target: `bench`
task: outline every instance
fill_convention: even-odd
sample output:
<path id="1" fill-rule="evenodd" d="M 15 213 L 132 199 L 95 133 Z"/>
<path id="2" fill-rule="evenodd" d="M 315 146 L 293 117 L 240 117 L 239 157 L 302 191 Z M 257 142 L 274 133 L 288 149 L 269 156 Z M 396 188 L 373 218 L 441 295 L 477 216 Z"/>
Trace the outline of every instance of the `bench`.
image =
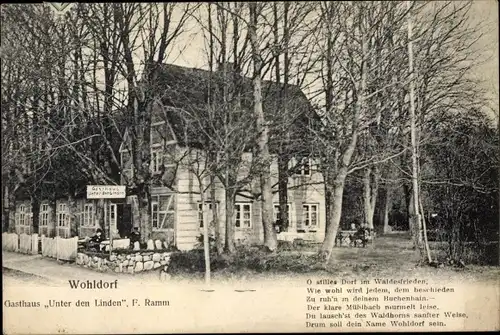
<path id="1" fill-rule="evenodd" d="M 120 249 L 129 249 L 130 247 L 130 239 L 113 239 L 113 245 L 112 243 L 113 249 L 113 250 Z M 106 240 L 100 243 L 101 250 L 109 251 L 110 240 Z"/>
<path id="2" fill-rule="evenodd" d="M 130 247 L 130 239 L 126 238 L 128 239 L 113 239 L 113 250 L 120 249 L 129 249 Z M 109 251 L 110 241 L 109 239 L 106 239 L 99 244 L 99 249 L 102 251 Z M 86 239 L 79 239 L 78 242 L 78 246 L 80 250 L 83 250 L 88 248 L 87 244 L 90 239 L 88 238 L 84 238 Z M 95 245 L 92 249 L 96 249 Z"/>
<path id="3" fill-rule="evenodd" d="M 372 231 L 366 231 L 366 233 L 362 233 L 361 231 L 357 230 L 340 230 L 337 234 L 335 241 L 335 245 L 338 246 L 346 245 L 347 246 L 352 246 L 356 247 L 360 245 L 364 247 L 369 243 L 373 242 L 374 237 L 376 236 L 376 232 Z"/>
<path id="4" fill-rule="evenodd" d="M 354 230 L 342 230 L 338 231 L 335 241 L 335 245 L 340 247 L 343 245 L 350 246 L 351 244 L 351 236 L 352 236 L 358 231 Z"/>
<path id="5" fill-rule="evenodd" d="M 315 235 L 316 237 L 315 233 L 309 233 L 289 232 L 281 232 L 277 234 L 277 240 L 280 241 L 285 241 L 292 242 L 297 239 L 299 239 L 307 241 L 314 241 L 316 240 Z"/>

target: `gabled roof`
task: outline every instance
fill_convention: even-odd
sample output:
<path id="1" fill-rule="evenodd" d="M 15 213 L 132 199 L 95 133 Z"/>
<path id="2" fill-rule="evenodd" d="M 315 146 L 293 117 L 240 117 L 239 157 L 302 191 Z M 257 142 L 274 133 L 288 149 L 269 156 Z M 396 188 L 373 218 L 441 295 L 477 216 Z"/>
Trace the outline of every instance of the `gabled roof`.
<path id="1" fill-rule="evenodd" d="M 185 67 L 169 64 L 162 64 L 159 69 L 157 80 L 152 88 L 155 92 L 155 96 L 161 101 L 162 105 L 168 107 L 163 111 L 180 145 L 202 146 L 204 132 L 201 128 L 212 127 L 224 113 L 210 113 L 210 108 L 208 103 L 210 82 L 215 89 L 215 108 L 223 108 L 224 104 L 221 98 L 221 89 L 224 79 L 220 71 L 211 72 L 206 70 Z M 280 106 L 280 97 L 285 88 L 285 85 L 263 80 L 262 85 L 263 108 L 266 120 L 269 124 L 271 142 L 278 139 L 285 131 L 298 136 L 307 129 L 310 120 L 319 118 L 307 98 L 298 86 L 289 84 L 287 86 L 286 114 Z M 226 82 L 230 95 L 235 89 L 235 81 L 239 84 L 240 107 L 238 112 L 233 110 L 233 115 L 241 120 L 249 123 L 243 127 L 251 132 L 254 127 L 253 116 L 253 85 L 251 77 L 235 76 L 233 72 L 228 71 Z M 207 120 L 211 120 L 211 125 L 206 124 Z"/>

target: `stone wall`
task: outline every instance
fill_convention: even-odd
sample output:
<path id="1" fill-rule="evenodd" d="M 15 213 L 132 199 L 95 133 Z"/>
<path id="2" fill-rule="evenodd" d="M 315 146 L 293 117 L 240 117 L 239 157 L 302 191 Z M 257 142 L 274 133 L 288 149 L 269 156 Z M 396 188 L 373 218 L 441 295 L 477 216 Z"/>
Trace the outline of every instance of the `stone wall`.
<path id="1" fill-rule="evenodd" d="M 119 253 L 111 253 L 111 255 L 96 255 L 79 252 L 76 259 L 76 264 L 88 268 L 98 271 L 103 272 L 130 273 L 131 274 L 155 270 L 162 270 L 163 273 L 166 273 L 170 262 L 170 256 L 172 252 L 157 252 L 144 250 L 129 254 Z"/>

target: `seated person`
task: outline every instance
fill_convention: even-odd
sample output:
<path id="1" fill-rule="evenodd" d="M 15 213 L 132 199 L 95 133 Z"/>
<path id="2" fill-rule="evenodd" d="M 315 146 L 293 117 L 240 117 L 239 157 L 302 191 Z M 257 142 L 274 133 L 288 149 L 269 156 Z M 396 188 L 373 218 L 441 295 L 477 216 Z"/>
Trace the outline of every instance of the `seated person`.
<path id="1" fill-rule="evenodd" d="M 360 241 L 363 247 L 365 247 L 370 237 L 370 230 L 364 225 L 363 225 L 359 227 L 359 228 L 356 232 L 350 236 L 351 242 L 355 247 L 357 246 L 357 242 Z"/>
<path id="2" fill-rule="evenodd" d="M 335 246 L 342 246 L 342 243 L 344 239 L 344 235 L 342 231 L 340 229 L 337 233 L 335 241 Z"/>
<path id="3" fill-rule="evenodd" d="M 277 219 L 274 224 L 274 226 L 276 233 L 280 234 L 283 230 L 283 224 L 281 219 Z"/>
<path id="4" fill-rule="evenodd" d="M 141 235 L 138 227 L 134 227 L 131 233 L 130 234 L 130 244 L 132 248 L 134 244 L 136 242 L 140 242 L 140 239 Z"/>
<path id="5" fill-rule="evenodd" d="M 104 242 L 104 237 L 102 233 L 102 229 L 100 228 L 99 227 L 96 231 L 95 235 L 88 241 L 87 245 L 87 249 L 91 250 L 93 249 L 96 251 L 100 251 L 101 249 L 100 245 L 103 240 Z"/>

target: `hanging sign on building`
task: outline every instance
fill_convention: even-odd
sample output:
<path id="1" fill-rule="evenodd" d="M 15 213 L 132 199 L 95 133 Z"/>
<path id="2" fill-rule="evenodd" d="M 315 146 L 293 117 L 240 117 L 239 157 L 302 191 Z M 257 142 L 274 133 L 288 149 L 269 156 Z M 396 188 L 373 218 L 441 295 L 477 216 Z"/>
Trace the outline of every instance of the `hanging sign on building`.
<path id="1" fill-rule="evenodd" d="M 126 191 L 125 186 L 113 185 L 87 185 L 87 199 L 98 199 L 121 198 L 126 198 Z"/>

